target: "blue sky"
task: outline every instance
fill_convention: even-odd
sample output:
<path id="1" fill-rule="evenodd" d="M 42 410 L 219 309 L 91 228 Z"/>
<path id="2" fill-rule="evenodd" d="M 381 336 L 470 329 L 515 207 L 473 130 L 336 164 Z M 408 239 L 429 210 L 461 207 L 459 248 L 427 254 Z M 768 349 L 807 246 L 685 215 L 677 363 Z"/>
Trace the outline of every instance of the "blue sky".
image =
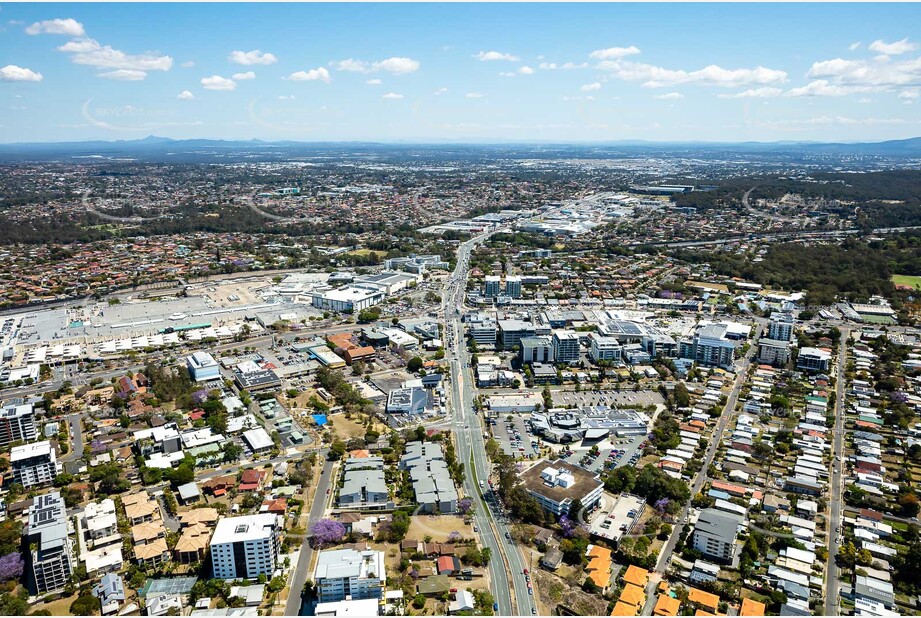
<path id="1" fill-rule="evenodd" d="M 197 4 L 3 4 L 0 11 L 0 142 L 140 138 L 150 134 L 179 138 L 423 141 L 752 140 L 866 141 L 921 136 L 921 31 L 921 5 L 903 4 Z"/>

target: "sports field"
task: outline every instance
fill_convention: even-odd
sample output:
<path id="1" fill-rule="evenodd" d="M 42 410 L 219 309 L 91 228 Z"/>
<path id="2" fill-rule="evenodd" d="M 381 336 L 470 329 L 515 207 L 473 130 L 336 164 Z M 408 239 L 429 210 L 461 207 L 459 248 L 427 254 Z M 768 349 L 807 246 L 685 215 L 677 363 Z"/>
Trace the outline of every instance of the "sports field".
<path id="1" fill-rule="evenodd" d="M 902 285 L 909 286 L 913 288 L 921 288 L 921 276 L 898 275 L 894 275 L 890 278 L 895 285 Z"/>

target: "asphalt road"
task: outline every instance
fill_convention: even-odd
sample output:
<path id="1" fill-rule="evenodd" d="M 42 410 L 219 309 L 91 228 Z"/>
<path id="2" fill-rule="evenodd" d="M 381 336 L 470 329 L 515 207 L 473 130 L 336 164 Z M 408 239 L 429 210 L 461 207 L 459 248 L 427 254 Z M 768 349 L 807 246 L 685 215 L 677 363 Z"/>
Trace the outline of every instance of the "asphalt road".
<path id="1" fill-rule="evenodd" d="M 473 374 L 469 367 L 470 359 L 463 338 L 463 329 L 460 318 L 463 306 L 470 252 L 475 246 L 489 235 L 477 236 L 459 246 L 456 271 L 447 281 L 447 286 L 442 298 L 446 322 L 453 326 L 448 348 L 452 383 L 451 391 L 455 432 L 458 444 L 458 458 L 466 464 L 465 492 L 475 499 L 474 513 L 482 544 L 490 548 L 493 558 L 490 563 L 491 590 L 498 605 L 500 615 L 529 615 L 536 610 L 534 596 L 527 594 L 528 586 L 523 574 L 525 563 L 515 544 L 506 536 L 511 534 L 506 519 L 494 502 L 487 504 L 482 495 L 491 471 L 491 466 L 486 456 L 483 423 L 473 407 L 475 391 Z"/>
<path id="2" fill-rule="evenodd" d="M 309 537 L 305 535 L 297 562 L 292 572 L 289 584 L 290 591 L 284 611 L 284 616 L 299 616 L 303 607 L 301 593 L 310 573 L 309 571 L 313 554 L 313 549 L 309 542 Z M 324 465 L 318 481 L 318 487 L 309 513 L 308 520 L 305 530 L 309 531 L 311 525 L 323 517 L 326 509 L 327 499 L 326 491 L 331 485 L 334 462 L 326 460 L 328 450 L 320 451 L 320 455 L 324 460 Z"/>
<path id="3" fill-rule="evenodd" d="M 831 483 L 829 500 L 830 522 L 828 533 L 828 554 L 826 584 L 825 613 L 829 615 L 839 615 L 839 593 L 840 583 L 839 572 L 835 560 L 839 549 L 837 528 L 841 525 L 843 510 L 843 484 L 842 471 L 844 464 L 844 438 L 845 402 L 847 354 L 850 331 L 842 327 L 836 371 L 836 393 L 832 467 L 830 477 Z"/>
<path id="4" fill-rule="evenodd" d="M 66 421 L 70 426 L 69 431 L 71 439 L 71 450 L 60 458 L 63 463 L 82 459 L 85 447 L 82 432 L 81 418 L 79 414 L 71 414 L 66 417 Z"/>

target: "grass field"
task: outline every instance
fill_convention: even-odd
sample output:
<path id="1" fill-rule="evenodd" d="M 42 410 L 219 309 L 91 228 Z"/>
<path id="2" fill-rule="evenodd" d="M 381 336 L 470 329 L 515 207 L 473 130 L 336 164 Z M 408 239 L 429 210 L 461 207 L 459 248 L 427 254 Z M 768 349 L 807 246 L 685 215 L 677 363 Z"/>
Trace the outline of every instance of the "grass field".
<path id="1" fill-rule="evenodd" d="M 379 255 L 383 255 L 383 252 L 370 250 L 371 249 L 357 249 L 359 250 L 354 250 L 346 253 L 346 255 L 366 256 L 372 253 L 376 253 Z"/>
<path id="2" fill-rule="evenodd" d="M 898 275 L 894 275 L 890 278 L 895 285 L 904 285 L 909 286 L 913 288 L 921 288 L 921 276 Z"/>

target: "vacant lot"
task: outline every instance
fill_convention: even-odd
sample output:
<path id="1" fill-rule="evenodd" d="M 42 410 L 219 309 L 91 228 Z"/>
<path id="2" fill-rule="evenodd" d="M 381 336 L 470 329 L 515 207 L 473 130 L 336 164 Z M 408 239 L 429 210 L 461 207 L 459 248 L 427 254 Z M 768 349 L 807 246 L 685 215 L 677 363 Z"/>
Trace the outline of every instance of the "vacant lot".
<path id="1" fill-rule="evenodd" d="M 328 420 L 338 437 L 342 439 L 348 439 L 356 437 L 363 437 L 366 432 L 366 428 L 354 418 L 350 419 L 346 418 L 344 414 L 336 414 L 328 416 Z"/>
<path id="2" fill-rule="evenodd" d="M 471 525 L 465 524 L 462 517 L 451 515 L 440 515 L 436 516 L 424 515 L 413 516 L 406 538 L 418 540 L 423 540 L 427 536 L 431 536 L 431 540 L 435 542 L 446 542 L 451 532 L 458 532 L 461 538 L 472 538 L 474 534 Z"/>

